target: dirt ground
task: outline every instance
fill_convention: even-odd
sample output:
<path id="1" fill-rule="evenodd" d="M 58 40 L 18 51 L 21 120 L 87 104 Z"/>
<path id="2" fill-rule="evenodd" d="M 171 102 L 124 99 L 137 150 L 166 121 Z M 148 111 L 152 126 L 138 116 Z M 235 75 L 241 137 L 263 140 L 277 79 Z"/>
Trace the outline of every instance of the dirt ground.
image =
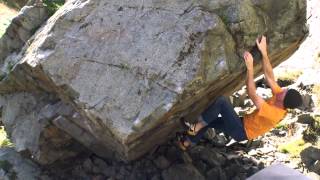
<path id="1" fill-rule="evenodd" d="M 16 16 L 18 12 L 16 10 L 9 8 L 5 5 L 1 3 L 0 4 L 0 36 L 2 36 L 10 22 L 12 18 Z"/>

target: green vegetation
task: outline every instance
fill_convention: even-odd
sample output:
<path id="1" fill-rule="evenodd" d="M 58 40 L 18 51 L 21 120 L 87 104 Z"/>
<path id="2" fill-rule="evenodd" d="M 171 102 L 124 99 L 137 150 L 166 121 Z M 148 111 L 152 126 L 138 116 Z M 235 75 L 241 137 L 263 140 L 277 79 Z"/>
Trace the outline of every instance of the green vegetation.
<path id="1" fill-rule="evenodd" d="M 8 138 L 3 126 L 1 126 L 0 129 L 0 147 L 12 147 L 13 145 Z"/>
<path id="2" fill-rule="evenodd" d="M 286 70 L 280 73 L 275 74 L 276 78 L 283 81 L 294 81 L 298 79 L 300 75 L 302 75 L 303 72 L 300 70 L 294 70 L 288 71 L 290 70 Z"/>
<path id="3" fill-rule="evenodd" d="M 9 8 L 3 4 L 0 3 L 0 18 L 1 16 L 0 21 L 0 37 L 4 34 L 6 29 L 9 25 L 12 19 L 16 16 L 17 12 L 14 10 Z M 1 0 L 0 1 L 1 3 Z"/>
<path id="4" fill-rule="evenodd" d="M 283 145 L 279 146 L 279 151 L 283 153 L 287 153 L 291 155 L 293 157 L 298 157 L 300 156 L 300 152 L 312 145 L 320 146 L 320 140 L 319 142 L 320 136 L 320 116 L 314 116 L 313 118 L 313 122 L 310 123 L 308 128 L 303 132 L 303 137 L 299 139 L 293 141 Z M 280 126 L 280 125 L 276 128 L 287 128 L 283 125 Z"/>
<path id="5" fill-rule="evenodd" d="M 300 156 L 300 152 L 306 148 L 312 145 L 310 144 L 312 143 L 307 143 L 302 139 L 299 139 L 295 140 L 286 144 L 279 146 L 279 148 L 278 148 L 280 152 L 284 153 L 288 153 L 289 154 L 293 157 L 298 157 Z"/>
<path id="6" fill-rule="evenodd" d="M 319 100 L 316 105 L 319 109 L 320 107 L 320 84 L 316 84 L 315 86 L 314 84 L 313 90 L 312 90 L 315 95 L 316 95 L 318 100 Z"/>
<path id="7" fill-rule="evenodd" d="M 65 2 L 65 0 L 43 0 L 43 2 L 46 6 L 48 10 L 50 16 L 52 16 Z"/>
<path id="8" fill-rule="evenodd" d="M 11 21 L 9 21 L 6 19 L 2 20 L 1 18 L 0 27 L 0 36 L 1 38 L 3 34 L 4 34 L 7 27 L 10 22 Z"/>
<path id="9" fill-rule="evenodd" d="M 8 7 L 13 8 L 17 10 L 20 8 L 20 5 L 14 1 L 12 0 L 0 0 L 0 3 L 2 3 L 8 6 Z"/>
<path id="10" fill-rule="evenodd" d="M 283 124 L 279 123 L 275 128 L 277 129 L 284 130 L 288 130 L 288 126 L 290 125 L 286 124 Z"/>

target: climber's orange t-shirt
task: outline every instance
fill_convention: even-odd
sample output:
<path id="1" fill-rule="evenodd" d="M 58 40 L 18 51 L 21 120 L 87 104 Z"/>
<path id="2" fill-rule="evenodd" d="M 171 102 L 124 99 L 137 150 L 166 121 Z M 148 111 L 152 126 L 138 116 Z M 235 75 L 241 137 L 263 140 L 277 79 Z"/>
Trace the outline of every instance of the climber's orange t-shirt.
<path id="1" fill-rule="evenodd" d="M 244 116 L 243 121 L 247 137 L 249 140 L 253 139 L 265 133 L 276 126 L 278 122 L 280 122 L 285 116 L 287 112 L 285 109 L 282 109 L 276 106 L 275 105 L 276 97 L 275 95 L 282 92 L 282 90 L 279 86 L 275 86 L 277 87 L 273 90 L 273 97 L 263 103 L 261 107 L 250 114 Z"/>

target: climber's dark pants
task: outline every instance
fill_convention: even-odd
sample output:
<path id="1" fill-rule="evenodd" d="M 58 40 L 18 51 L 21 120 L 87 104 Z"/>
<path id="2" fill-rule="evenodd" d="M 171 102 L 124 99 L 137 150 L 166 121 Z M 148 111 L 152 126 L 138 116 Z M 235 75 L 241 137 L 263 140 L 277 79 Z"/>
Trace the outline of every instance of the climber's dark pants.
<path id="1" fill-rule="evenodd" d="M 209 128 L 213 128 L 221 131 L 230 136 L 234 139 L 238 141 L 246 140 L 247 139 L 244 127 L 242 121 L 242 120 L 235 112 L 233 107 L 227 98 L 223 96 L 221 96 L 217 98 L 215 102 L 214 102 L 202 113 L 200 119 L 208 126 L 206 126 L 200 130 L 196 136 L 188 136 L 189 140 L 193 143 L 197 143 L 203 136 L 207 130 Z M 218 117 L 220 113 L 221 117 Z"/>

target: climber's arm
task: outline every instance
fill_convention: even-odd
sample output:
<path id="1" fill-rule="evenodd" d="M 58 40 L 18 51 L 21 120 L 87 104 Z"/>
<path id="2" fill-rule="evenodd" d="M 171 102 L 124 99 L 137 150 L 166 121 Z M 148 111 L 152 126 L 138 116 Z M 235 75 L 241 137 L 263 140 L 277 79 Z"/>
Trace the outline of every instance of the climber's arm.
<path id="1" fill-rule="evenodd" d="M 256 94 L 256 88 L 254 80 L 253 62 L 253 58 L 251 54 L 249 52 L 245 52 L 244 55 L 244 57 L 247 69 L 247 76 L 246 83 L 248 94 L 250 98 L 258 109 L 260 109 L 260 108 L 264 102 L 264 101 L 261 97 Z"/>
<path id="2" fill-rule="evenodd" d="M 264 36 L 263 35 L 260 41 L 257 38 L 256 43 L 262 55 L 262 64 L 263 70 L 267 83 L 271 88 L 274 92 L 278 85 L 275 79 L 272 66 L 271 65 L 270 61 L 268 56 L 267 47 L 266 37 Z"/>

